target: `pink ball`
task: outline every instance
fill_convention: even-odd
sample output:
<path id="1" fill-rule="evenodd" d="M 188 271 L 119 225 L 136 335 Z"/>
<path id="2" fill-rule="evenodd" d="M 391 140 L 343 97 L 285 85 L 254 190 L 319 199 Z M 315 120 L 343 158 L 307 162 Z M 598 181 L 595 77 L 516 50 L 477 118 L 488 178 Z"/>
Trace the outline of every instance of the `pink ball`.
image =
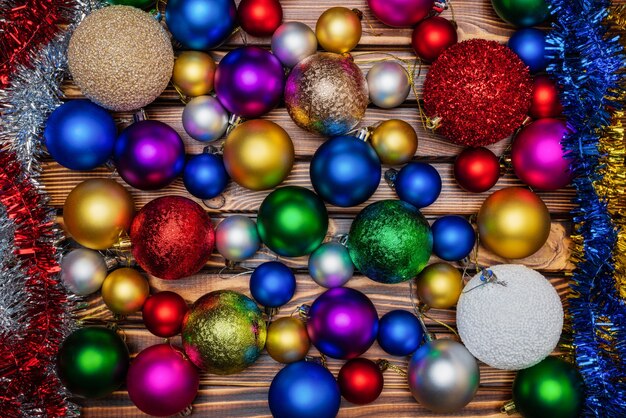
<path id="1" fill-rule="evenodd" d="M 434 0 L 368 0 L 368 4 L 372 12 L 378 20 L 389 26 L 396 27 L 409 27 L 416 24 L 427 16 L 433 7 Z"/>
<path id="2" fill-rule="evenodd" d="M 147 348 L 138 354 L 130 366 L 127 376 L 127 389 L 132 402 L 144 413 L 155 416 L 170 416 L 179 413 L 192 403 L 197 394 L 199 386 L 199 377 L 197 369 L 184 355 L 182 349 L 166 344 L 159 344 Z"/>
<path id="3" fill-rule="evenodd" d="M 571 182 L 572 176 L 569 159 L 563 149 L 561 143 L 564 135 L 570 131 L 565 121 L 554 119 L 540 119 L 523 128 L 515 138 L 512 147 L 512 162 L 515 173 L 526 184 L 534 188 L 544 190 L 554 190 L 564 187 Z"/>

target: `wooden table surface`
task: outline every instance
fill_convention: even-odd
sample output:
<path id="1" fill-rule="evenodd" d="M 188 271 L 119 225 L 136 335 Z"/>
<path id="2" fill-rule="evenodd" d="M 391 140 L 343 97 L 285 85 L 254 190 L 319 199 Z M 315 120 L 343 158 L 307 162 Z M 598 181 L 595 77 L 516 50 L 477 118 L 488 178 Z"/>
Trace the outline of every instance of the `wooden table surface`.
<path id="1" fill-rule="evenodd" d="M 443 179 L 443 191 L 437 202 L 422 211 L 431 221 L 445 214 L 474 215 L 489 193 L 473 194 L 462 191 L 452 178 L 452 162 L 462 148 L 423 129 L 418 117 L 415 98 L 412 93 L 406 103 L 397 109 L 383 110 L 370 105 L 361 126 L 367 126 L 391 118 L 400 118 L 412 124 L 418 132 L 419 144 L 415 159 L 434 164 Z M 283 366 L 264 353 L 259 360 L 244 372 L 229 376 L 201 375 L 201 389 L 194 403 L 193 416 L 235 417 L 240 416 L 268 416 L 267 391 L 273 377 Z M 539 193 L 552 214 L 552 230 L 547 244 L 531 257 L 515 261 L 536 269 L 548 277 L 563 299 L 568 292 L 566 275 L 572 268 L 568 260 L 571 200 L 575 193 L 570 187 L 555 192 Z M 382 52 L 407 59 L 414 58 L 410 45 L 411 30 L 385 27 L 374 19 L 365 0 L 350 0 L 340 5 L 362 10 L 365 16 L 363 38 L 354 53 L 356 61 L 365 72 L 375 60 L 390 59 Z M 343 400 L 339 417 L 439 416 L 420 406 L 411 396 L 405 378 L 387 370 L 383 393 L 375 403 L 357 407 Z M 169 289 L 180 294 L 190 303 L 208 292 L 220 289 L 232 289 L 249 295 L 248 275 L 218 274 L 225 261 L 215 253 L 202 273 L 172 283 L 150 277 L 153 292 Z M 514 29 L 496 17 L 488 0 L 454 0 L 453 4 L 460 39 L 481 38 L 505 42 Z M 500 416 L 500 406 L 511 397 L 512 372 L 500 371 L 481 364 L 480 388 L 473 402 L 452 416 Z M 289 132 L 296 148 L 296 165 L 285 183 L 311 188 L 307 167 L 311 156 L 324 139 L 301 130 L 291 121 L 283 105 L 264 117 L 276 122 Z M 62 208 L 66 195 L 78 182 L 95 177 L 113 177 L 123 184 L 119 176 L 105 168 L 89 172 L 72 172 L 51 161 L 45 161 L 42 179 L 62 224 Z M 411 309 L 408 283 L 384 286 L 357 274 L 347 285 L 364 292 L 373 300 L 380 316 L 393 309 Z M 188 155 L 201 152 L 203 144 L 193 140 L 184 132 L 181 122 L 182 104 L 171 85 L 156 102 L 146 108 L 149 118 L 161 120 L 175 128 L 184 140 Z M 224 194 L 226 204 L 219 210 L 208 210 L 216 224 L 226 216 L 237 213 L 255 217 L 257 208 L 268 192 L 252 192 L 231 183 Z M 145 415 L 135 408 L 123 388 L 106 398 L 83 402 L 85 417 L 137 417 Z M 299 305 L 312 302 L 324 289 L 316 285 L 308 275 L 306 257 L 281 260 L 297 271 L 297 293 L 291 302 L 280 310 L 279 317 L 288 315 Z M 302 21 L 313 28 L 319 15 L 328 8 L 339 5 L 336 0 L 282 0 L 285 21 Z M 376 194 L 365 204 L 351 208 L 327 207 L 331 218 L 328 237 L 347 232 L 354 216 L 366 205 L 376 200 L 395 198 L 395 194 L 383 180 Z M 164 341 L 144 329 L 140 314 L 134 314 L 120 322 L 132 356 L 147 347 Z M 104 324 L 114 319 L 98 295 L 89 299 L 79 315 L 91 323 Z M 175 194 L 190 197 L 178 179 L 174 184 L 160 191 L 144 192 L 128 187 L 136 201 L 138 209 L 156 197 Z M 375 343 L 364 356 L 373 360 L 384 358 L 405 369 L 408 359 L 389 356 Z M 455 311 L 451 310 L 431 310 L 430 315 L 454 327 Z M 478 260 L 483 266 L 506 261 L 480 247 Z M 241 267 L 253 267 L 273 257 L 263 248 L 254 258 L 243 263 Z M 222 49 L 212 53 L 217 61 L 228 50 L 242 44 L 242 37 L 235 35 Z M 502 177 L 492 191 L 508 186 L 521 184 L 512 174 Z M 68 99 L 81 98 L 80 92 L 69 80 L 63 88 Z M 443 326 L 427 320 L 428 327 L 439 336 L 454 337 Z M 501 154 L 511 141 L 505 140 L 490 147 L 497 154 Z M 248 37 L 247 42 L 268 47 L 270 40 Z M 330 370 L 336 375 L 343 361 L 329 360 Z M 130 122 L 131 114 L 116 114 L 122 127 Z M 415 85 L 420 93 L 427 65 Z M 442 13 L 445 18 L 452 18 L 449 10 Z M 175 337 L 172 343 L 179 344 L 181 338 Z"/>

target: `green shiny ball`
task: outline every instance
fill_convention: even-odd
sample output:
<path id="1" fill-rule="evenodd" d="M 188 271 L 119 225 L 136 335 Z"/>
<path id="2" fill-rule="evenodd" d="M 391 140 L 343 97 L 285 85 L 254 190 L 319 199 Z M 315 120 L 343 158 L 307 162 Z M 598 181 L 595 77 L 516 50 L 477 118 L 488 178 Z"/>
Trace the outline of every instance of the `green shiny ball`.
<path id="1" fill-rule="evenodd" d="M 142 9 L 147 10 L 155 4 L 155 0 L 107 0 L 107 3 L 114 5 L 122 5 L 131 6 Z"/>
<path id="2" fill-rule="evenodd" d="M 348 237 L 347 246 L 353 263 L 361 272 L 374 281 L 391 284 L 407 281 L 417 276 L 428 263 L 432 250 L 433 239 L 429 224 L 417 208 L 405 202 L 397 200 L 385 200 L 373 203 L 364 208 L 357 216 L 352 224 Z"/>
<path id="3" fill-rule="evenodd" d="M 109 329 L 100 327 L 85 327 L 77 330 L 67 337 L 60 348 L 57 359 L 58 373 L 63 383 L 73 394 L 88 398 L 97 398 L 109 395 L 124 382 L 129 365 L 129 352 L 124 342 L 117 333 Z"/>
<path id="4" fill-rule="evenodd" d="M 257 221 L 257 229 L 262 240 L 271 250 L 280 255 L 290 257 L 295 257 L 308 254 L 315 250 L 322 242 L 326 235 L 328 227 L 328 215 L 323 201 L 313 192 L 305 188 L 296 186 L 288 186 L 277 189 L 268 195 L 262 203 L 259 209 Z"/>
<path id="5" fill-rule="evenodd" d="M 492 6 L 499 17 L 503 20 L 517 27 L 527 27 L 537 25 L 545 21 L 549 14 L 548 6 L 545 0 L 492 0 Z"/>
<path id="6" fill-rule="evenodd" d="M 513 399 L 517 410 L 526 418 L 572 418 L 580 416 L 582 410 L 584 397 L 583 379 L 575 366 L 556 357 L 548 357 L 539 363 L 531 367 L 518 372 L 513 384 Z"/>

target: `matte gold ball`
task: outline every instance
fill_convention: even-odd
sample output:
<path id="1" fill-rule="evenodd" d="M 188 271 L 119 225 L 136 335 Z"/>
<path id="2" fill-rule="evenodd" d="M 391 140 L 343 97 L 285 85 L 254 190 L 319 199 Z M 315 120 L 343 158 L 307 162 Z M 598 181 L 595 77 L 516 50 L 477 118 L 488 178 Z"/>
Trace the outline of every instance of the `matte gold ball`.
<path id="1" fill-rule="evenodd" d="M 103 300 L 109 309 L 115 313 L 122 315 L 127 315 L 139 311 L 142 307 L 149 294 L 149 284 L 145 277 L 135 270 L 131 268 L 120 268 L 110 273 L 103 282 L 101 291 Z"/>
<path id="2" fill-rule="evenodd" d="M 271 357 L 275 360 L 281 363 L 292 363 L 303 359 L 307 354 L 310 348 L 310 342 L 305 325 L 300 319 L 293 317 L 283 317 L 272 322 L 269 327 L 267 333 L 266 348 Z"/>
<path id="3" fill-rule="evenodd" d="M 463 286 L 462 275 L 458 270 L 448 263 L 439 262 L 429 265 L 418 275 L 416 283 L 416 290 L 419 300 L 431 308 L 446 309 L 453 307 L 457 302 L 462 291 Z"/>
<path id="4" fill-rule="evenodd" d="M 348 52 L 355 48 L 361 38 L 362 32 L 361 21 L 359 15 L 354 11 L 344 7 L 333 7 L 323 12 L 318 19 L 315 30 L 318 41 L 322 48 L 329 52 L 342 53 Z"/>
<path id="5" fill-rule="evenodd" d="M 184 96 L 195 97 L 209 94 L 213 89 L 214 78 L 216 67 L 214 60 L 209 54 L 198 51 L 183 51 L 176 59 L 174 66 L 172 77 L 172 82 Z"/>
<path id="6" fill-rule="evenodd" d="M 383 122 L 375 128 L 370 139 L 371 143 L 383 164 L 397 165 L 406 163 L 412 159 L 417 149 L 418 143 L 418 138 L 416 133 L 412 126 L 403 120 L 395 119 L 391 119 Z"/>

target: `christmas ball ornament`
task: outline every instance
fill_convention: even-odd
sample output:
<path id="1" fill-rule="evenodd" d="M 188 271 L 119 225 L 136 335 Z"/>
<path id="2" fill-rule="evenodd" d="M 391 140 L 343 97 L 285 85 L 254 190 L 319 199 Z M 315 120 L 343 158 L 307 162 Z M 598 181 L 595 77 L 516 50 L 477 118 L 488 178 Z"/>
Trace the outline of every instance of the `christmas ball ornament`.
<path id="1" fill-rule="evenodd" d="M 355 267 L 369 278 L 377 282 L 391 284 L 403 282 L 414 278 L 426 265 L 431 254 L 432 246 L 432 236 L 428 222 L 414 206 L 398 200 L 385 200 L 370 204 L 360 212 L 352 223 L 346 244 Z"/>
<path id="2" fill-rule="evenodd" d="M 532 84 L 528 70 L 518 56 L 507 47 L 496 42 L 480 39 L 472 39 L 455 44 L 446 49 L 432 65 L 426 77 L 423 96 L 426 115 L 440 123 L 436 131 L 455 143 L 472 147 L 495 143 L 511 135 L 523 122 L 527 115 L 530 104 Z"/>
<path id="3" fill-rule="evenodd" d="M 343 287 L 337 287 L 326 291 L 315 299 L 309 310 L 306 324 L 308 333 L 311 341 L 318 350 L 329 357 L 341 359 L 351 359 L 359 356 L 369 349 L 376 338 L 378 330 L 378 315 L 375 307 L 368 297 L 356 290 Z"/>
<path id="4" fill-rule="evenodd" d="M 188 307 L 186 302 L 181 296 L 176 293 L 168 291 L 163 291 L 150 296 L 145 302 L 142 309 L 142 316 L 144 324 L 151 333 L 162 338 L 170 338 L 180 333 L 184 317 L 188 311 Z"/>
<path id="5" fill-rule="evenodd" d="M 497 15 L 503 20 L 517 27 L 527 27 L 537 25 L 545 21 L 549 14 L 548 6 L 545 0 L 492 0 L 491 3 Z"/>
<path id="6" fill-rule="evenodd" d="M 215 76 L 215 90 L 221 104 L 230 112 L 245 118 L 256 118 L 272 110 L 281 100 L 285 84 L 285 76 L 283 68 L 279 60 L 267 50 L 254 46 L 244 46 L 229 52 L 219 63 Z"/>
<path id="7" fill-rule="evenodd" d="M 559 97 L 559 90 L 556 82 L 546 75 L 538 75 L 534 77 L 531 106 L 529 113 L 534 119 L 553 118 L 561 115 L 563 110 Z"/>
<path id="8" fill-rule="evenodd" d="M 289 174 L 292 168 L 295 156 L 293 143 L 288 133 L 279 125 L 269 120 L 260 119 L 243 122 L 230 132 L 223 146 L 224 163 L 227 171 L 233 180 L 242 186 L 252 190 L 266 190 L 274 187 L 281 183 Z"/>
<path id="9" fill-rule="evenodd" d="M 228 290 L 222 290 L 209 293 L 198 299 L 192 306 L 183 323 L 182 336 L 183 344 L 186 354 L 196 365 L 212 374 L 223 375 L 237 373 L 252 365 L 258 358 L 265 344 L 266 336 L 266 325 L 262 313 L 253 300 L 239 293 Z"/>
<path id="10" fill-rule="evenodd" d="M 362 405 L 368 404 L 374 402 L 380 395 L 382 391 L 384 382 L 383 374 L 379 366 L 372 361 L 364 358 L 356 358 L 348 361 L 341 367 L 337 379 L 340 389 L 341 395 L 348 401 L 355 404 Z"/>
<path id="11" fill-rule="evenodd" d="M 576 366 L 556 357 L 548 357 L 534 366 L 518 371 L 513 384 L 513 399 L 516 409 L 523 417 L 544 418 L 552 417 L 557 418 L 573 418 L 581 416 L 584 403 L 584 382 Z"/>
<path id="12" fill-rule="evenodd" d="M 116 125 L 111 115 L 103 108 L 87 100 L 74 100 L 62 104 L 51 113 L 47 120 L 43 135 L 43 140 L 48 151 L 54 160 L 65 167 L 74 170 L 91 170 L 105 163 L 113 153 L 113 148 L 117 134 Z"/>
<path id="13" fill-rule="evenodd" d="M 379 344 L 384 351 L 395 356 L 404 356 L 409 355 L 416 351 L 422 342 L 424 334 L 419 322 L 416 316 L 409 312 L 404 310 L 393 310 L 380 317 L 378 334 L 377 338 Z"/>
<path id="14" fill-rule="evenodd" d="M 423 20 L 417 24 L 413 31 L 411 43 L 416 55 L 423 60 L 429 62 L 435 61 L 444 50 L 457 43 L 458 39 L 456 28 L 452 22 L 439 16 L 434 16 Z"/>
<path id="15" fill-rule="evenodd" d="M 551 353 L 559 341 L 563 324 L 563 308 L 558 294 L 548 280 L 539 273 L 522 265 L 505 264 L 490 267 L 491 281 L 485 282 L 484 272 L 477 274 L 466 285 L 466 289 L 474 289 L 461 294 L 457 306 L 457 323 L 459 334 L 465 346 L 476 358 L 497 369 L 512 370 L 525 369 L 538 363 Z"/>
<path id="16" fill-rule="evenodd" d="M 330 139 L 323 143 L 316 151 L 310 164 L 310 176 L 313 187 L 320 197 L 327 202 L 336 206 L 345 207 L 355 206 L 364 202 L 372 196 L 380 183 L 381 173 L 381 163 L 374 149 L 367 143 L 353 136 L 339 136 Z"/>
<path id="17" fill-rule="evenodd" d="M 62 344 L 57 355 L 57 370 L 60 378 L 65 387 L 75 395 L 87 398 L 100 398 L 110 394 L 121 386 L 125 379 L 129 364 L 129 352 L 123 340 L 112 330 L 101 327 L 85 327 L 77 330 L 68 336 Z"/>
<path id="18" fill-rule="evenodd" d="M 420 301 L 427 306 L 431 308 L 442 309 L 448 309 L 455 306 L 463 289 L 463 279 L 461 273 L 454 267 L 447 263 L 439 262 L 427 266 L 418 276 L 416 280 L 416 293 Z"/>
<path id="19" fill-rule="evenodd" d="M 243 30 L 249 34 L 256 37 L 270 37 L 282 22 L 283 16 L 283 11 L 279 0 L 242 0 L 239 5 L 237 10 L 238 20 Z"/>
<path id="20" fill-rule="evenodd" d="M 542 119 L 533 122 L 522 129 L 515 137 L 511 151 L 512 164 L 516 175 L 525 183 L 535 189 L 546 190 L 555 190 L 564 187 L 569 184 L 572 178 L 572 173 L 570 165 L 571 160 L 568 156 L 569 153 L 564 150 L 561 142 L 566 134 L 571 133 L 566 122 L 558 119 Z"/>
<path id="21" fill-rule="evenodd" d="M 183 172 L 185 161 L 185 150 L 182 140 L 176 131 L 168 125 L 162 122 L 154 120 L 144 120 L 132 124 L 122 131 L 115 144 L 114 159 L 117 170 L 126 183 L 141 190 L 153 190 L 160 189 L 168 185 Z"/>
<path id="22" fill-rule="evenodd" d="M 228 128 L 229 115 L 218 100 L 211 96 L 200 96 L 194 98 L 187 103 L 183 111 L 182 118 L 183 129 L 194 139 L 203 142 L 207 142 L 214 141 L 222 137 Z"/>
<path id="23" fill-rule="evenodd" d="M 381 123 L 375 127 L 370 137 L 370 143 L 375 150 L 383 164 L 398 165 L 406 163 L 412 159 L 417 149 L 418 143 L 417 134 L 411 125 L 404 121 L 399 119 L 391 119 Z"/>
<path id="24" fill-rule="evenodd" d="M 275 261 L 271 261 L 259 265 L 253 272 L 250 277 L 250 291 L 254 299 L 263 306 L 271 308 L 276 308 L 286 304 L 293 296 L 295 292 L 296 284 L 295 276 L 291 270 L 282 263 Z"/>
<path id="25" fill-rule="evenodd" d="M 129 397 L 135 406 L 145 413 L 154 416 L 171 416 L 179 413 L 191 405 L 198 392 L 199 384 L 199 378 L 198 371 L 192 363 L 186 359 L 181 349 L 168 343 L 150 346 L 141 351 L 133 361 L 128 371 L 126 382 Z"/>
<path id="26" fill-rule="evenodd" d="M 183 182 L 188 192 L 194 196 L 202 200 L 211 199 L 222 193 L 228 184 L 230 178 L 225 168 L 222 156 L 216 154 L 204 153 L 191 157 L 186 164 L 183 173 Z"/>
<path id="27" fill-rule="evenodd" d="M 549 212 L 545 204 L 536 194 L 529 190 L 517 187 L 509 187 L 492 193 L 484 202 L 478 214 L 477 220 L 480 242 L 489 250 L 501 257 L 509 259 L 515 259 L 527 257 L 539 250 L 546 242 L 550 232 L 551 221 Z"/>
<path id="28" fill-rule="evenodd" d="M 411 162 L 406 165 L 398 172 L 393 181 L 395 190 L 400 199 L 411 204 L 419 209 L 430 205 L 435 202 L 441 193 L 442 185 L 441 177 L 438 172 L 432 165 L 419 162 Z"/>
<path id="29" fill-rule="evenodd" d="M 408 382 L 412 395 L 424 407 L 432 411 L 440 413 L 451 413 L 459 410 L 469 403 L 474 397 L 479 387 L 480 373 L 476 360 L 463 345 L 455 341 L 447 339 L 429 341 L 414 353 L 408 366 Z"/>
<path id="30" fill-rule="evenodd" d="M 216 227 L 216 249 L 226 260 L 238 262 L 248 259 L 254 255 L 261 245 L 261 241 L 254 221 L 246 216 L 240 215 L 234 215 L 226 218 Z"/>
<path id="31" fill-rule="evenodd" d="M 271 44 L 271 49 L 273 53 L 281 62 L 286 67 L 291 68 L 307 57 L 316 53 L 317 49 L 317 39 L 313 30 L 305 24 L 300 22 L 286 22 L 277 28 L 272 37 Z"/>
<path id="32" fill-rule="evenodd" d="M 142 9 L 146 10 L 153 6 L 156 0 L 107 0 L 107 3 L 114 5 L 122 5 L 131 6 Z"/>
<path id="33" fill-rule="evenodd" d="M 315 32 L 318 41 L 321 47 L 326 51 L 341 54 L 349 52 L 356 47 L 362 35 L 361 20 L 361 13 L 357 10 L 352 10 L 345 7 L 332 7 L 323 12 L 317 20 Z"/>
<path id="34" fill-rule="evenodd" d="M 165 89 L 169 82 L 174 63 L 173 49 L 168 35 L 158 22 L 149 14 L 139 9 L 128 6 L 111 6 L 94 11 L 85 18 L 74 31 L 70 39 L 67 55 L 69 67 L 73 80 L 87 98 L 108 109 L 116 111 L 129 111 L 138 109 L 154 101 Z"/>
<path id="35" fill-rule="evenodd" d="M 175 280 L 195 274 L 206 264 L 213 250 L 214 242 L 214 232 L 209 215 L 196 203 L 186 198 L 177 196 L 166 196 L 151 201 L 142 208 L 134 219 L 130 231 L 130 237 L 132 244 L 132 255 L 140 266 L 149 273 L 159 278 L 167 280 Z"/>
<path id="36" fill-rule="evenodd" d="M 433 253 L 440 258 L 447 261 L 458 261 L 468 256 L 474 247 L 476 236 L 473 227 L 464 217 L 453 215 L 450 215 L 441 217 L 435 221 L 431 227 L 433 238 Z"/>
<path id="37" fill-rule="evenodd" d="M 274 418 L 290 418 L 294 417 L 305 418 L 332 418 L 336 416 L 339 410 L 341 399 L 339 387 L 333 375 L 324 367 L 314 362 L 298 361 L 284 367 L 273 379 L 268 394 L 268 402 L 270 410 Z"/>
<path id="38" fill-rule="evenodd" d="M 290 116 L 299 127 L 322 136 L 336 136 L 345 134 L 356 126 L 364 116 L 369 99 L 366 80 L 360 69 L 353 61 L 351 57 L 329 53 L 317 53 L 299 62 L 290 73 L 285 88 L 285 103 Z"/>
<path id="39" fill-rule="evenodd" d="M 214 48 L 220 45 L 231 35 L 236 23 L 236 6 L 234 0 L 168 0 L 165 12 L 165 18 L 168 28 L 175 40 L 182 44 L 185 49 L 198 50 L 206 50 Z"/>
<path id="40" fill-rule="evenodd" d="M 318 248 L 309 256 L 308 265 L 309 273 L 315 282 L 319 285 L 326 288 L 331 288 L 343 286 L 353 275 L 354 267 L 348 251 L 346 247 L 336 242 L 328 242 L 323 244 Z"/>
<path id="41" fill-rule="evenodd" d="M 134 204 L 130 193 L 115 181 L 110 179 L 90 179 L 80 183 L 70 192 L 65 201 L 63 209 L 64 220 L 64 227 L 74 240 L 84 246 L 96 250 L 103 250 L 111 247 L 119 241 L 119 237 L 129 229 L 134 213 Z"/>
<path id="42" fill-rule="evenodd" d="M 71 251 L 63 257 L 60 264 L 61 270 L 61 281 L 66 289 L 72 293 L 81 296 L 85 296 L 94 293 L 100 289 L 104 280 L 107 275 L 107 265 L 103 257 L 98 252 L 83 248 L 79 248 Z"/>
<path id="43" fill-rule="evenodd" d="M 138 271 L 131 268 L 121 268 L 115 270 L 108 275 L 103 282 L 101 291 L 103 300 L 109 309 L 113 312 L 120 315 L 127 315 L 139 311 L 142 307 L 149 294 L 150 289 L 147 281 Z"/>
<path id="44" fill-rule="evenodd" d="M 216 65 L 213 59 L 209 54 L 199 51 L 182 51 L 175 61 L 172 76 L 172 83 L 177 90 L 184 95 L 190 97 L 195 97 L 210 94 L 213 90 Z"/>
<path id="45" fill-rule="evenodd" d="M 368 0 L 368 4 L 370 9 L 376 18 L 388 26 L 397 27 L 410 27 L 416 24 L 427 16 L 432 10 L 434 5 L 432 0 Z"/>
<path id="46" fill-rule="evenodd" d="M 460 187 L 467 191 L 475 193 L 480 193 L 488 190 L 496 184 L 500 176 L 501 167 L 498 158 L 493 152 L 486 148 L 482 147 L 466 148 L 457 156 L 454 165 L 454 176 L 457 183 Z"/>
<path id="47" fill-rule="evenodd" d="M 257 228 L 261 239 L 268 248 L 280 255 L 288 257 L 295 257 L 309 254 L 317 248 L 325 238 L 328 228 L 328 215 L 323 202 L 315 193 L 302 187 L 294 186 L 289 186 L 276 189 L 265 198 L 258 211 Z"/>
<path id="48" fill-rule="evenodd" d="M 409 80 L 408 74 L 404 67 L 397 62 L 389 61 L 384 61 L 375 64 L 367 73 L 367 80 L 370 100 L 375 105 L 382 108 L 395 108 L 404 102 L 408 96 L 411 86 Z"/>
<path id="49" fill-rule="evenodd" d="M 524 28 L 516 31 L 510 38 L 508 42 L 508 47 L 516 53 L 524 63 L 529 67 L 529 72 L 534 73 L 544 71 L 547 65 L 546 50 L 546 45 L 545 33 L 539 29 L 531 28 Z"/>
<path id="50" fill-rule="evenodd" d="M 271 322 L 267 331 L 267 335 L 266 348 L 269 355 L 275 360 L 281 363 L 292 363 L 304 359 L 310 348 L 310 342 L 305 325 L 301 319 L 291 317 L 283 317 Z"/>

